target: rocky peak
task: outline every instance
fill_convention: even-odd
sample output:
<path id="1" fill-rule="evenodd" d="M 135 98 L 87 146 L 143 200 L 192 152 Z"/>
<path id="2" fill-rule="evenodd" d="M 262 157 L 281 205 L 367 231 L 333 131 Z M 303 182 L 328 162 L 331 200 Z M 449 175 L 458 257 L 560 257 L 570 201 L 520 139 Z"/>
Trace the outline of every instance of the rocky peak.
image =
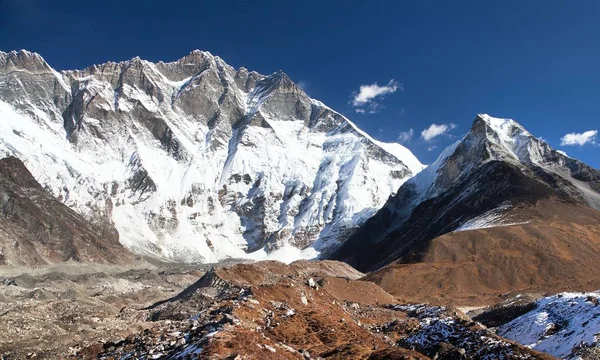
<path id="1" fill-rule="evenodd" d="M 295 93 L 304 97 L 308 98 L 302 89 L 297 86 L 289 77 L 287 74 L 280 70 L 264 78 L 262 82 L 258 85 L 262 88 L 261 92 L 273 93 L 277 92 L 282 93 Z"/>
<path id="2" fill-rule="evenodd" d="M 0 69 L 7 71 L 16 70 L 27 70 L 31 72 L 41 72 L 50 70 L 49 66 L 43 58 L 39 54 L 25 50 L 15 51 L 14 50 L 7 53 L 0 51 Z"/>
<path id="3" fill-rule="evenodd" d="M 526 166 L 545 163 L 559 155 L 548 144 L 534 136 L 521 125 L 513 120 L 493 117 L 486 114 L 479 114 L 476 118 L 470 131 L 457 146 L 456 151 L 450 158 L 467 157 L 467 161 L 473 165 L 494 160 L 509 162 L 518 166 Z"/>
<path id="4" fill-rule="evenodd" d="M 161 61 L 156 64 L 157 69 L 169 79 L 173 81 L 181 81 L 196 75 L 209 68 L 217 69 L 217 63 L 225 64 L 220 58 L 213 56 L 210 52 L 197 50 L 193 50 L 192 52 L 177 60 L 170 62 L 163 62 Z"/>
<path id="5" fill-rule="evenodd" d="M 479 127 L 483 126 L 490 132 L 494 133 L 498 135 L 502 134 L 504 136 L 513 136 L 520 133 L 524 133 L 529 134 L 520 124 L 515 121 L 511 119 L 497 118 L 491 116 L 487 114 L 478 114 L 474 122 L 472 127 L 472 131 L 476 131 Z"/>
<path id="6" fill-rule="evenodd" d="M 437 160 L 405 183 L 394 197 L 390 198 L 384 208 L 393 213 L 394 222 L 400 224 L 407 220 L 411 213 L 419 204 L 436 197 L 452 189 L 462 182 L 472 178 L 474 174 L 487 164 L 494 162 L 504 163 L 516 168 L 528 176 L 555 185 L 561 183 L 564 191 L 577 198 L 582 194 L 584 200 L 593 208 L 600 209 L 600 172 L 579 161 L 568 157 L 554 150 L 545 142 L 535 137 L 514 120 L 497 118 L 481 113 L 475 119 L 469 133 L 443 151 Z M 564 184 L 573 184 L 574 188 Z"/>

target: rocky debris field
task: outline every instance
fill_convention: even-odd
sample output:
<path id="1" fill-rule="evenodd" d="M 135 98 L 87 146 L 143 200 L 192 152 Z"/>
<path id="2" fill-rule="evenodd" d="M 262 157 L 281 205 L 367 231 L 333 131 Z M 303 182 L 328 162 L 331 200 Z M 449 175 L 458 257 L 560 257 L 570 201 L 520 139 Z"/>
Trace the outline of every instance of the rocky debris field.
<path id="1" fill-rule="evenodd" d="M 41 359 L 62 358 L 77 354 L 80 350 L 94 344 L 115 340 L 156 325 L 147 321 L 144 312 L 139 310 L 157 301 L 171 296 L 192 283 L 206 271 L 206 266 L 155 264 L 142 261 L 136 264 L 124 266 L 93 264 L 69 263 L 40 267 L 0 267 L 0 322 L 2 326 L 0 333 L 0 359 L 36 358 Z"/>
<path id="2" fill-rule="evenodd" d="M 145 316 L 148 327 L 115 341 L 97 342 L 76 352 L 73 357 L 110 359 L 133 358 L 189 359 L 193 358 L 212 359 L 470 359 L 553 359 L 548 356 L 499 337 L 453 308 L 400 304 L 390 295 L 374 284 L 359 280 L 362 275 L 344 263 L 329 261 L 311 262 L 302 261 L 287 265 L 277 262 L 263 262 L 252 264 L 243 264 L 211 270 L 195 283 L 177 295 L 139 311 L 139 317 Z"/>
<path id="3" fill-rule="evenodd" d="M 0 359 L 302 359 L 550 359 L 559 358 L 589 360 L 598 358 L 598 328 L 600 296 L 596 293 L 564 293 L 546 297 L 539 293 L 522 294 L 487 308 L 471 307 L 467 314 L 451 306 L 406 302 L 390 294 L 345 263 L 334 261 L 298 261 L 288 265 L 274 261 L 220 264 L 216 266 L 157 263 L 143 260 L 128 266 L 77 263 L 73 262 L 41 267 L 0 267 L 0 320 L 4 328 L 0 333 Z"/>

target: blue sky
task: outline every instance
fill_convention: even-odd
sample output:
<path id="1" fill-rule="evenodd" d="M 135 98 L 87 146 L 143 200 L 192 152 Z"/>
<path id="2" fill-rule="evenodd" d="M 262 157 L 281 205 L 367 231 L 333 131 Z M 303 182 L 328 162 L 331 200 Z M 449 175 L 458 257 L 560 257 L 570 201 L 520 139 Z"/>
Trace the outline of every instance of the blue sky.
<path id="1" fill-rule="evenodd" d="M 80 68 L 109 60 L 125 60 L 137 56 L 153 61 L 174 60 L 197 48 L 210 51 L 236 67 L 242 66 L 267 74 L 282 69 L 311 95 L 346 115 L 371 135 L 384 141 L 401 141 L 425 163 L 431 163 L 443 148 L 467 132 L 476 114 L 484 112 L 494 116 L 513 118 L 557 148 L 600 169 L 600 135 L 594 140 L 594 131 L 600 130 L 600 0 L 558 1 L 547 0 L 507 1 L 249 1 L 116 1 L 89 2 L 85 1 L 0 0 L 0 50 L 25 49 L 38 52 L 56 69 Z M 561 146 L 561 139 L 567 134 L 577 134 L 564 139 L 569 145 Z"/>

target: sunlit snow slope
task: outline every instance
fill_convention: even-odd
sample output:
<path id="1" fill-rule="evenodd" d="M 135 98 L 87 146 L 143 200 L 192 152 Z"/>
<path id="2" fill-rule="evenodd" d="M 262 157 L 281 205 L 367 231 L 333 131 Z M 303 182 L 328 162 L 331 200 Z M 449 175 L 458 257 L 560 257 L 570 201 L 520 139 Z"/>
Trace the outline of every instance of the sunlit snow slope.
<path id="1" fill-rule="evenodd" d="M 572 359 L 581 359 L 577 351 L 589 347 L 598 347 L 600 339 L 600 295 L 597 291 L 590 293 L 563 293 L 537 300 L 535 309 L 505 324 L 498 328 L 498 334 L 504 337 L 518 342 L 537 350 L 549 353 L 559 358 Z"/>
<path id="2" fill-rule="evenodd" d="M 376 212 L 405 181 L 424 168 L 411 152 L 397 144 L 383 144 L 372 139 L 344 117 L 316 100 L 311 99 L 281 71 L 267 77 L 241 68 L 236 70 L 211 53 L 195 51 L 177 61 L 153 63 L 136 58 L 125 62 L 96 65 L 83 70 L 56 72 L 37 54 L 23 51 L 0 54 L 0 156 L 14 155 L 22 160 L 38 181 L 66 204 L 90 219 L 110 217 L 118 230 L 121 242 L 135 252 L 182 261 L 212 262 L 227 258 L 276 258 L 288 261 L 326 254 L 339 245 L 340 240 Z"/>

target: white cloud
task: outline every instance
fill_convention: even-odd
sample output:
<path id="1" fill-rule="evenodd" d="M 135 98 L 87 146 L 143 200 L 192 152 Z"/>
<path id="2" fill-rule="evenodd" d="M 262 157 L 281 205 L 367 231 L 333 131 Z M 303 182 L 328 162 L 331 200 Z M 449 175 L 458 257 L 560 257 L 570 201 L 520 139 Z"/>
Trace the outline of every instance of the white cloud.
<path id="1" fill-rule="evenodd" d="M 381 86 L 377 85 L 377 83 L 369 85 L 361 85 L 358 93 L 355 93 L 352 103 L 355 106 L 360 106 L 365 104 L 371 101 L 376 97 L 388 94 L 393 93 L 398 90 L 399 86 L 398 82 L 393 79 L 391 79 L 389 83 L 385 86 Z"/>
<path id="2" fill-rule="evenodd" d="M 438 147 L 435 145 L 431 146 L 430 145 L 427 149 L 427 151 L 431 152 L 432 151 L 436 149 Z"/>
<path id="3" fill-rule="evenodd" d="M 409 142 L 413 137 L 414 136 L 414 132 L 412 128 L 408 129 L 410 130 L 404 132 L 400 132 L 398 136 L 398 142 L 403 143 Z"/>
<path id="4" fill-rule="evenodd" d="M 582 133 L 571 133 L 564 135 L 561 139 L 560 146 L 566 146 L 575 145 L 582 146 L 587 143 L 594 143 L 596 137 L 599 131 L 595 130 L 590 130 Z"/>
<path id="5" fill-rule="evenodd" d="M 435 124 L 431 124 L 429 128 L 425 129 L 421 132 L 421 137 L 426 141 L 430 141 L 436 137 L 441 135 L 455 128 L 456 126 L 455 124 L 451 123 L 449 124 L 440 124 L 442 125 Z"/>
<path id="6" fill-rule="evenodd" d="M 378 113 L 377 112 L 384 107 L 375 100 L 380 99 L 387 95 L 393 93 L 400 89 L 401 91 L 403 86 L 393 79 L 391 79 L 386 86 L 380 86 L 376 83 L 369 85 L 361 85 L 358 92 L 353 93 L 351 105 L 356 108 L 355 111 L 361 113 L 365 113 L 366 108 L 370 114 Z"/>

